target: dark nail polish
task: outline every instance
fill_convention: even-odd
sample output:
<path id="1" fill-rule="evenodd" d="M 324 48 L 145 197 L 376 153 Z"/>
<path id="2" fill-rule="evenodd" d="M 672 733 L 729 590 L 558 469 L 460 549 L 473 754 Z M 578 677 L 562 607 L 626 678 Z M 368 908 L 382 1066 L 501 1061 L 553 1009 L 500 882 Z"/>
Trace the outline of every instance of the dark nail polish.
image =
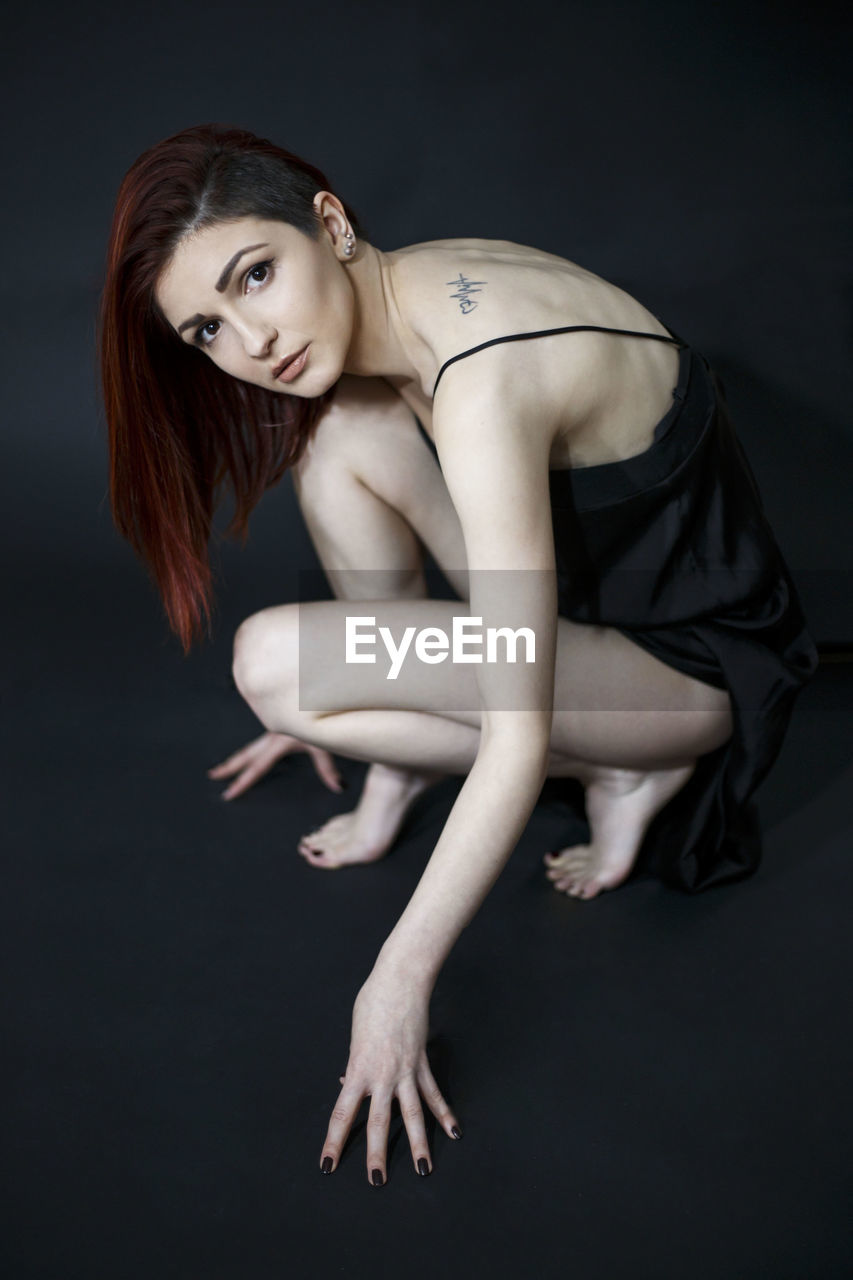
<path id="1" fill-rule="evenodd" d="M 326 1156 L 322 1162 L 321 1169 L 324 1174 L 329 1174 L 332 1172 L 333 1162 L 332 1157 Z"/>
<path id="2" fill-rule="evenodd" d="M 430 1171 L 428 1162 L 426 1158 L 422 1157 L 417 1161 L 417 1166 L 419 1175 L 424 1176 L 428 1175 Z"/>
<path id="3" fill-rule="evenodd" d="M 372 1182 L 374 1186 L 382 1186 L 384 1182 L 383 1176 L 381 1170 L 377 1169 L 373 1169 L 372 1174 Z"/>
<path id="4" fill-rule="evenodd" d="M 451 1130 L 452 1136 L 456 1139 L 461 1139 L 462 1135 L 457 1126 L 453 1126 Z"/>

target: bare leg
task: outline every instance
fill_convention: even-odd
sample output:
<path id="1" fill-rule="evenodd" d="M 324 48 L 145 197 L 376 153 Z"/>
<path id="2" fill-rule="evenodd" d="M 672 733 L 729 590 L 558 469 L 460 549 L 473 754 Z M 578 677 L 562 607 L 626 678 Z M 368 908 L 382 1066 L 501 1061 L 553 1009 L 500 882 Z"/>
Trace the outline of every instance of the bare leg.
<path id="1" fill-rule="evenodd" d="M 294 473 L 295 488 L 306 525 L 336 598 L 349 601 L 375 594 L 392 600 L 427 596 L 419 538 L 426 543 L 460 595 L 466 592 L 464 545 L 458 521 L 437 466 L 406 407 L 384 382 L 362 379 L 343 379 L 335 403 L 321 422 L 309 452 Z M 356 809 L 332 818 L 302 838 L 297 848 L 313 865 L 328 869 L 379 859 L 391 848 L 415 798 L 445 775 L 440 771 L 371 763 Z"/>
<path id="2" fill-rule="evenodd" d="M 558 623 L 555 705 L 549 774 L 578 777 L 585 786 L 593 836 L 591 844 L 575 851 L 553 880 L 576 896 L 590 897 L 621 882 L 628 875 L 650 820 L 690 777 L 698 756 L 715 749 L 730 736 L 732 725 L 728 696 L 663 664 L 614 629 L 576 625 L 561 617 Z M 234 674 L 238 687 L 269 730 L 288 732 L 353 758 L 380 761 L 393 769 L 466 774 L 476 757 L 479 740 L 479 711 L 458 710 L 477 705 L 475 678 L 469 666 L 442 666 L 429 696 L 402 671 L 398 680 L 390 683 L 374 668 L 361 668 L 358 680 L 329 678 L 326 708 L 319 712 L 300 709 L 297 670 L 299 610 L 322 611 L 312 615 L 320 626 L 333 625 L 348 608 L 341 602 L 320 603 L 269 609 L 246 620 L 236 637 Z M 418 627 L 437 626 L 448 632 L 457 604 L 414 598 L 386 606 Z M 317 865 L 336 865 L 321 854 Z"/>

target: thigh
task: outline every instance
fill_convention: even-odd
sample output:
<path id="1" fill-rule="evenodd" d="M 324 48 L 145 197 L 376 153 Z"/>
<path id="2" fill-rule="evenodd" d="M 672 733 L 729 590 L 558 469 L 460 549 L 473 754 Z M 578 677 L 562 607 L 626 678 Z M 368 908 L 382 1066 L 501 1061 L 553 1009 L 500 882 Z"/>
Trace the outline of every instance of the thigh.
<path id="1" fill-rule="evenodd" d="M 401 659 L 401 643 L 406 629 L 434 628 L 451 637 L 454 617 L 466 616 L 459 602 L 425 599 L 326 601 L 274 607 L 252 617 L 243 626 L 255 627 L 255 650 L 267 669 L 257 674 L 265 689 L 288 686 L 300 712 L 317 717 L 348 711 L 400 709 L 426 712 L 478 728 L 481 720 L 476 664 L 452 661 L 452 655 L 435 664 L 419 660 L 413 640 Z M 599 764 L 635 768 L 663 768 L 715 749 L 729 738 L 733 729 L 729 695 L 671 668 L 612 628 L 581 625 L 560 617 L 558 623 L 551 749 L 555 754 Z M 293 655 L 299 680 L 288 680 L 287 654 Z M 378 633 L 386 625 L 393 639 L 394 650 L 388 648 Z M 351 641 L 349 656 L 346 649 L 348 618 Z"/>
<path id="2" fill-rule="evenodd" d="M 552 741 L 553 749 L 594 763 L 640 769 L 669 768 L 714 750 L 730 739 L 734 723 L 730 695 L 666 664 L 614 628 L 579 624 L 559 618 Z"/>

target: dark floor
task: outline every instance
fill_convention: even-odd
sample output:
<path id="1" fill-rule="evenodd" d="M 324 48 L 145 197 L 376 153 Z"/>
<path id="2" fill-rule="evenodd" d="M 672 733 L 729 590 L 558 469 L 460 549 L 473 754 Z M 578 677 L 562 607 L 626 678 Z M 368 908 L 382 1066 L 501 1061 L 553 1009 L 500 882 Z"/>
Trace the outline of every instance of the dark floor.
<path id="1" fill-rule="evenodd" d="M 554 892 L 542 874 L 541 853 L 569 833 L 560 803 L 540 803 L 507 869 L 448 960 L 433 998 L 431 1062 L 464 1127 L 461 1143 L 433 1135 L 434 1175 L 418 1178 L 397 1116 L 386 1188 L 368 1186 L 360 1129 L 332 1178 L 320 1175 L 317 1160 L 346 1059 L 352 1000 L 418 879 L 458 785 L 449 781 L 418 803 L 393 854 L 374 867 L 322 874 L 294 853 L 298 836 L 350 802 L 323 789 L 304 756 L 292 759 L 235 804 L 223 805 L 204 770 L 260 731 L 228 683 L 227 634 L 186 662 L 165 636 L 155 604 L 133 576 L 100 573 L 72 585 L 60 574 L 14 587 L 26 621 L 26 645 L 10 627 L 12 688 L 4 695 L 8 793 L 3 939 L 7 1085 L 4 1275 L 69 1280 L 266 1280 L 273 1277 L 496 1276 L 622 1280 L 837 1280 L 851 1275 L 850 1161 L 852 1041 L 850 1026 L 853 665 L 825 665 L 802 696 L 781 758 L 759 794 L 766 833 L 765 863 L 753 879 L 692 897 L 644 880 L 585 904 Z M 353 795 L 364 766 L 343 762 Z"/>

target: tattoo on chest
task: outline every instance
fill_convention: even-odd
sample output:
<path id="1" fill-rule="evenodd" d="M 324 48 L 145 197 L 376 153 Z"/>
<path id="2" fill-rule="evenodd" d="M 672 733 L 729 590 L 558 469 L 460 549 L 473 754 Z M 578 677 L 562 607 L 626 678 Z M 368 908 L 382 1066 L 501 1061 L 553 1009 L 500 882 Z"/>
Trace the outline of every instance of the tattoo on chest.
<path id="1" fill-rule="evenodd" d="M 445 283 L 455 288 L 455 292 L 450 295 L 451 298 L 458 300 L 461 313 L 467 314 L 478 306 L 478 302 L 470 295 L 482 292 L 482 286 L 488 282 L 482 281 L 471 281 L 460 272 L 457 278 Z"/>

